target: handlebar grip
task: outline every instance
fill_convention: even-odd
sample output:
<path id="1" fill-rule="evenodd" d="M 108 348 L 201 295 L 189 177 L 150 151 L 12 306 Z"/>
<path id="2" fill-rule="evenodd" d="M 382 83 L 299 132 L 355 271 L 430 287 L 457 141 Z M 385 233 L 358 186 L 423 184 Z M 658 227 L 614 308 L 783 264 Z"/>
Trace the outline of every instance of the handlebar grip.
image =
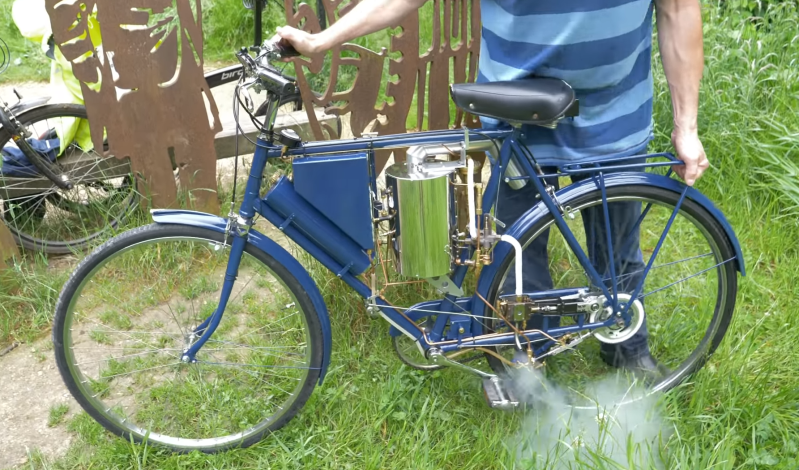
<path id="1" fill-rule="evenodd" d="M 281 57 L 285 58 L 296 57 L 301 55 L 289 42 L 282 38 L 274 44 L 275 50 L 279 53 Z"/>

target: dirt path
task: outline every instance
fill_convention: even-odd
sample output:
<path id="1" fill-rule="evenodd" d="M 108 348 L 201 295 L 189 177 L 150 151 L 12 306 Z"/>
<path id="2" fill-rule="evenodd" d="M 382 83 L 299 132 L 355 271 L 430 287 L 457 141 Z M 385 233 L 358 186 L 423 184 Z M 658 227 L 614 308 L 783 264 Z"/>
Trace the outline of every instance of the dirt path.
<path id="1" fill-rule="evenodd" d="M 48 425 L 50 409 L 64 403 L 69 407 L 67 418 L 76 412 L 79 407 L 63 385 L 55 365 L 49 338 L 30 345 L 22 345 L 0 359 L 0 368 L 3 384 L 0 388 L 0 426 L 4 430 L 0 435 L 0 468 L 6 468 L 24 464 L 28 461 L 28 452 L 37 449 L 44 455 L 53 457 L 63 454 L 70 445 L 71 436 L 62 422 L 52 427 Z"/>

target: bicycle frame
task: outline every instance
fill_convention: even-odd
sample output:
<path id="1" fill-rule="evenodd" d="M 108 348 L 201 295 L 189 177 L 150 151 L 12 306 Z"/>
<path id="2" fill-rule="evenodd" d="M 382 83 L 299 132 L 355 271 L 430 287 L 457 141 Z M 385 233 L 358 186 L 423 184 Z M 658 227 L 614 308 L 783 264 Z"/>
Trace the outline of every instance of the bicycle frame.
<path id="1" fill-rule="evenodd" d="M 464 139 L 464 131 L 448 130 L 392 136 L 383 136 L 323 142 L 310 142 L 288 151 L 269 142 L 263 133 L 259 139 L 237 221 L 247 227 L 231 229 L 230 257 L 218 309 L 195 329 L 195 333 L 202 336 L 185 352 L 184 361 L 190 361 L 212 334 L 220 321 L 232 289 L 247 239 L 249 226 L 253 217 L 260 214 L 363 297 L 396 331 L 413 339 L 425 352 L 434 346 L 444 353 L 467 348 L 517 344 L 519 338 L 513 333 L 487 333 L 475 318 L 484 313 L 485 305 L 479 296 L 485 298 L 490 282 L 496 274 L 496 261 L 483 270 L 474 297 L 456 298 L 450 294 L 439 300 L 420 303 L 403 312 L 381 297 L 374 297 L 371 289 L 350 271 L 351 264 L 346 266 L 329 254 L 337 249 L 332 234 L 325 246 L 302 233 L 295 225 L 295 211 L 288 218 L 278 214 L 260 195 L 262 176 L 268 160 L 285 156 L 301 157 L 358 152 L 369 152 L 371 191 L 377 194 L 373 152 L 379 149 L 401 148 L 427 144 L 456 144 Z M 492 171 L 483 196 L 483 208 L 486 213 L 493 209 L 500 183 L 511 158 L 522 168 L 523 178 L 534 184 L 541 196 L 541 201 L 506 232 L 519 237 L 530 224 L 530 220 L 550 212 L 568 245 L 589 277 L 594 288 L 599 288 L 606 299 L 610 299 L 615 311 L 617 299 L 605 284 L 565 221 L 558 200 L 549 195 L 543 179 L 519 142 L 520 128 L 505 129 L 473 131 L 469 133 L 469 142 L 502 141 L 497 160 L 491 159 Z M 732 230 L 718 211 L 696 191 L 669 178 L 649 173 L 618 173 L 612 176 L 604 175 L 603 168 L 567 165 L 561 174 L 592 173 L 589 183 L 571 185 L 571 192 L 579 191 L 590 184 L 594 189 L 599 186 L 603 194 L 603 207 L 607 211 L 606 187 L 623 184 L 623 179 L 636 174 L 640 184 L 673 185 L 670 189 L 679 188 L 680 199 L 648 264 L 642 280 L 635 290 L 634 299 L 639 295 L 645 278 L 685 197 L 696 200 L 712 210 L 726 228 L 736 249 L 739 271 L 744 272 L 739 246 Z M 616 321 L 612 317 L 603 322 L 587 323 L 583 314 L 577 324 L 549 329 L 544 328 L 551 337 L 610 326 Z M 669 166 L 680 163 L 670 154 L 651 154 L 629 158 L 664 157 L 669 161 L 640 164 L 625 164 L 623 159 L 608 169 L 621 170 L 639 170 L 644 167 Z M 567 289 L 524 294 L 533 299 L 555 298 L 576 293 L 582 289 Z M 427 316 L 431 310 L 438 311 L 434 326 L 428 333 L 417 326 L 414 320 Z M 468 266 L 460 265 L 453 270 L 451 278 L 459 288 L 462 284 L 468 270 Z M 523 331 L 525 342 L 533 343 L 547 338 L 537 330 Z M 507 253 L 511 249 L 500 242 L 495 252 Z M 621 312 L 626 323 L 630 321 L 628 304 Z M 616 275 L 611 271 L 612 282 L 615 287 Z M 450 326 L 448 334 L 443 334 L 446 326 Z"/>

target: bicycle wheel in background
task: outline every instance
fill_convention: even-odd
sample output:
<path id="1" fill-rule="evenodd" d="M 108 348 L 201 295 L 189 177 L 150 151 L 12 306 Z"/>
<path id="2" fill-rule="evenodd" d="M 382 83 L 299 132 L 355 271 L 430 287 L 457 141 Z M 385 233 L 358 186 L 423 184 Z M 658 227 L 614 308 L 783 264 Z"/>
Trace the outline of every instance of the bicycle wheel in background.
<path id="1" fill-rule="evenodd" d="M 85 106 L 72 104 L 54 104 L 32 109 L 17 116 L 19 123 L 31 133 L 25 142 L 26 151 L 38 152 L 41 161 L 50 166 L 51 172 L 71 184 L 71 189 L 62 189 L 55 184 L 24 156 L 8 129 L 0 129 L 0 146 L 3 150 L 3 165 L 0 169 L 0 218 L 7 226 L 23 248 L 54 254 L 63 254 L 84 250 L 92 242 L 102 237 L 123 222 L 135 207 L 138 199 L 129 161 L 103 157 L 99 151 L 83 149 L 77 142 L 70 142 L 62 152 L 58 133 L 77 119 L 87 119 Z"/>
<path id="2" fill-rule="evenodd" d="M 197 227 L 172 225 L 151 225 L 130 230 L 100 246 L 81 262 L 63 289 L 56 306 L 53 334 L 57 364 L 67 387 L 84 409 L 105 428 L 123 437 L 168 447 L 174 450 L 214 452 L 236 446 L 247 447 L 286 424 L 301 408 L 312 393 L 319 376 L 323 351 L 321 326 L 309 295 L 285 267 L 251 244 L 247 244 L 227 308 L 216 331 L 198 352 L 194 363 L 181 362 L 182 351 L 198 339 L 193 331 L 216 310 L 231 249 L 221 233 Z"/>

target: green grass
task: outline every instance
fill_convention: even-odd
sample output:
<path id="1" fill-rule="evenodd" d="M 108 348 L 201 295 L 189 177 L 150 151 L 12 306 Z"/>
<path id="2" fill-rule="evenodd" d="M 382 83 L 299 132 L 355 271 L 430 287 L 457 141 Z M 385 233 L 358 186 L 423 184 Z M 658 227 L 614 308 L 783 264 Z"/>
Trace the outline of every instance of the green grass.
<path id="1" fill-rule="evenodd" d="M 6 42 L 10 52 L 10 63 L 7 70 L 0 77 L 0 83 L 24 81 L 45 81 L 49 79 L 50 69 L 50 62 L 43 53 L 39 44 L 35 44 L 21 36 L 19 30 L 13 22 L 11 14 L 11 6 L 14 0 L 0 0 L 0 38 Z M 18 60 L 19 64 L 14 63 Z"/>
<path id="2" fill-rule="evenodd" d="M 69 411 L 69 405 L 65 404 L 58 404 L 60 405 L 55 405 L 50 408 L 49 416 L 48 421 L 48 426 L 53 427 L 58 425 L 63 422 L 64 418 Z"/>
<path id="3" fill-rule="evenodd" d="M 799 66 L 798 12 L 788 3 L 769 16 L 772 26 L 758 28 L 756 23 L 741 24 L 715 10 L 708 10 L 705 29 L 706 70 L 702 88 L 700 131 L 713 167 L 697 185 L 726 214 L 742 243 L 748 276 L 742 278 L 734 322 L 719 350 L 699 373 L 664 399 L 664 421 L 674 430 L 665 445 L 663 469 L 793 469 L 799 467 L 799 377 L 797 373 L 799 325 L 795 312 L 799 309 L 799 253 L 797 249 L 799 198 Z M 490 411 L 483 405 L 477 379 L 452 369 L 427 374 L 410 370 L 395 359 L 383 321 L 369 319 L 359 298 L 332 276 L 314 271 L 333 321 L 334 343 L 331 371 L 298 417 L 278 433 L 251 448 L 214 455 L 170 453 L 110 436 L 85 413 L 79 413 L 66 424 L 75 439 L 66 456 L 54 462 L 40 456 L 32 460 L 33 468 L 378 468 L 461 469 L 514 468 L 516 454 L 511 438 L 523 424 L 523 416 Z M 0 281 L 0 346 L 17 339 L 29 341 L 46 332 L 56 296 L 66 274 L 50 271 L 36 257 L 33 263 L 8 271 Z M 656 101 L 657 149 L 667 149 L 671 117 L 667 88 L 656 57 Z M 615 466 L 598 455 L 574 468 L 633 468 L 624 461 Z"/>

